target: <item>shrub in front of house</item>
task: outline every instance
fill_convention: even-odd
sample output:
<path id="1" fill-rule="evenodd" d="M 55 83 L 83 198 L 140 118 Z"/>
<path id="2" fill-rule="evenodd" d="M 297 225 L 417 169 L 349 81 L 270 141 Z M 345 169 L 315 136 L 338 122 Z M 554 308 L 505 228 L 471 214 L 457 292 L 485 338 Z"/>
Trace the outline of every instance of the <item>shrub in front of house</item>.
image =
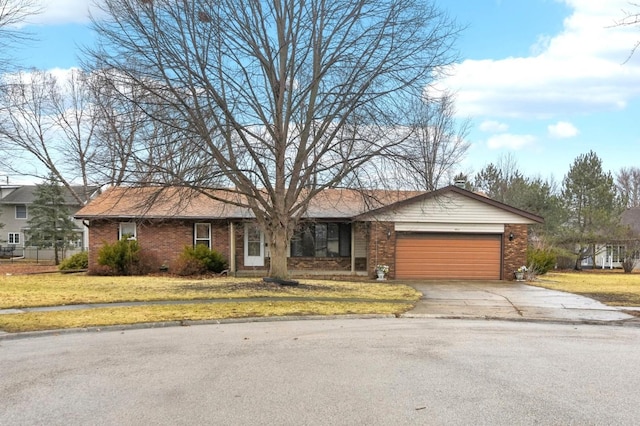
<path id="1" fill-rule="evenodd" d="M 204 245 L 197 245 L 193 247 L 186 246 L 180 256 L 176 261 L 174 265 L 174 272 L 179 275 L 185 276 L 196 275 L 200 275 L 208 273 L 219 273 L 227 268 L 227 262 L 223 255 L 216 251 L 210 249 Z"/>
<path id="2" fill-rule="evenodd" d="M 527 251 L 527 265 L 537 274 L 541 275 L 546 273 L 555 267 L 557 259 L 557 254 L 553 249 L 545 248 L 535 248 L 529 247 Z"/>
<path id="3" fill-rule="evenodd" d="M 88 252 L 82 250 L 82 252 L 75 254 L 64 260 L 63 260 L 59 266 L 59 270 L 64 271 L 82 270 L 88 268 Z"/>
<path id="4" fill-rule="evenodd" d="M 89 272 L 97 275 L 143 275 L 151 272 L 153 261 L 148 254 L 143 251 L 139 243 L 135 240 L 122 239 L 113 244 L 105 243 L 99 251 L 97 260 L 98 266 Z"/>

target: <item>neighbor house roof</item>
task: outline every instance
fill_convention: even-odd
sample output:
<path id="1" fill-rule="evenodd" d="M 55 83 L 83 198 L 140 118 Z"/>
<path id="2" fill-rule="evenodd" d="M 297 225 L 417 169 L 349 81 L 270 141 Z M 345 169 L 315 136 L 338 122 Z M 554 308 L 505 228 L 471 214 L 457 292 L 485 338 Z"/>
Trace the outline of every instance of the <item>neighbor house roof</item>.
<path id="1" fill-rule="evenodd" d="M 246 196 L 226 190 L 197 191 L 193 189 L 179 187 L 111 187 L 77 212 L 74 217 L 81 219 L 117 219 L 200 219 L 253 218 L 253 213 L 246 206 Z M 360 191 L 345 189 L 328 189 L 322 191 L 312 199 L 304 217 L 319 219 L 348 219 L 374 209 L 422 194 L 416 191 Z"/>
<path id="2" fill-rule="evenodd" d="M 25 204 L 31 204 L 35 199 L 35 191 L 37 187 L 36 185 L 25 185 L 18 187 L 5 196 L 4 198 L 0 199 L 0 204 L 16 204 L 20 205 Z M 71 206 L 79 206 L 78 202 L 67 188 L 63 188 L 64 204 Z M 84 187 L 80 186 L 72 186 L 73 191 L 83 199 Z M 96 187 L 89 187 L 89 194 L 93 193 L 99 189 Z"/>

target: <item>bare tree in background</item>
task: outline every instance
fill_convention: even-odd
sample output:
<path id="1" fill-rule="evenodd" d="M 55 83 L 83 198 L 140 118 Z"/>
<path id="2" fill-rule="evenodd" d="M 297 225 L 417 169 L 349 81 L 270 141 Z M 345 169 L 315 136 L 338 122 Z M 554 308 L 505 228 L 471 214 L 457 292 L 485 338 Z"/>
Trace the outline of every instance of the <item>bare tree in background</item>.
<path id="1" fill-rule="evenodd" d="M 619 26 L 638 26 L 640 23 L 640 3 L 636 2 L 629 2 L 628 4 L 633 9 L 625 9 L 622 11 L 624 15 L 621 19 L 614 23 Z M 640 41 L 637 41 L 633 47 L 632 45 L 631 51 L 629 55 L 629 59 L 633 56 L 640 46 Z"/>
<path id="2" fill-rule="evenodd" d="M 94 50 L 87 61 L 100 69 L 115 70 L 126 80 L 135 82 L 148 96 L 139 105 L 149 118 L 162 124 L 163 134 L 179 136 L 181 150 L 192 155 L 190 166 L 155 184 L 176 184 L 199 189 L 219 185 L 221 175 L 254 214 L 271 245 L 270 276 L 282 278 L 287 276 L 287 257 L 289 241 L 310 200 L 322 189 L 339 186 L 360 168 L 388 151 L 393 142 L 383 135 L 406 120 L 403 108 L 431 82 L 438 67 L 452 63 L 451 45 L 458 30 L 456 26 L 429 1 L 399 0 L 273 0 L 204 0 L 196 2 L 169 0 L 105 0 L 102 7 L 110 18 L 93 21 L 103 47 Z M 171 147 L 166 144 L 154 147 L 159 163 L 163 177 L 171 173 L 160 152 Z"/>
<path id="3" fill-rule="evenodd" d="M 616 175 L 616 186 L 626 204 L 626 208 L 640 207 L 640 168 L 634 167 L 624 168 L 623 166 Z"/>
<path id="4" fill-rule="evenodd" d="M 483 193 L 490 198 L 505 203 L 509 204 L 509 192 L 514 182 L 523 180 L 524 176 L 520 171 L 516 160 L 511 153 L 500 157 L 495 165 L 491 163 L 485 166 L 481 171 L 477 173 L 474 179 L 474 188 Z"/>
<path id="5" fill-rule="evenodd" d="M 69 80 L 59 83 L 53 75 L 43 71 L 36 70 L 11 75 L 0 99 L 0 138 L 3 142 L 0 146 L 0 167 L 20 175 L 29 175 L 43 180 L 50 174 L 64 185 L 80 204 L 89 197 L 90 186 L 93 182 L 89 175 L 89 165 L 92 160 L 94 147 L 92 141 L 94 131 L 93 110 L 85 74 L 78 70 L 73 70 Z M 78 193 L 73 187 L 77 181 L 82 183 L 83 193 Z M 31 165 L 32 171 L 27 171 L 27 165 Z"/>
<path id="6" fill-rule="evenodd" d="M 445 93 L 439 98 L 421 99 L 415 102 L 410 114 L 410 135 L 400 147 L 401 155 L 401 166 L 407 179 L 411 179 L 413 186 L 417 189 L 432 191 L 437 189 L 444 184 L 450 183 L 456 166 L 462 161 L 470 145 L 465 139 L 468 135 L 470 121 L 468 119 L 461 122 L 456 122 L 455 115 L 454 96 L 450 93 Z"/>
<path id="7" fill-rule="evenodd" d="M 0 0 L 0 72 L 5 72 L 9 70 L 11 57 L 6 53 L 10 51 L 12 45 L 23 43 L 31 38 L 29 34 L 19 29 L 20 25 L 24 24 L 28 17 L 37 14 L 41 9 L 39 0 Z"/>

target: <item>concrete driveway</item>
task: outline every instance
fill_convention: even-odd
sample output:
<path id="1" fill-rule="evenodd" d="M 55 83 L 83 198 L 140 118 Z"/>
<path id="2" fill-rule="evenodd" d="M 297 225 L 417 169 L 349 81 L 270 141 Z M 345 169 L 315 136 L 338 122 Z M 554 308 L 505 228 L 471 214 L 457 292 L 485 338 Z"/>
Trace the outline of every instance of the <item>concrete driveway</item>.
<path id="1" fill-rule="evenodd" d="M 423 293 L 423 297 L 413 310 L 403 316 L 408 317 L 457 318 L 477 318 L 540 321 L 590 322 L 616 322 L 637 319 L 623 312 L 619 308 L 608 306 L 587 297 L 528 285 L 518 282 L 496 281 L 422 281 L 420 282 L 404 282 Z"/>

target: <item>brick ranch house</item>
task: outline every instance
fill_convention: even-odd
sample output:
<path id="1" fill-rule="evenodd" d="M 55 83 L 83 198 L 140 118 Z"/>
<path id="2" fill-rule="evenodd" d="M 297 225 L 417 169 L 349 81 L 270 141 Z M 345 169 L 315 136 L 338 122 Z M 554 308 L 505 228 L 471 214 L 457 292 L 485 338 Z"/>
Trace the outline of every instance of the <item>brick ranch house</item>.
<path id="1" fill-rule="evenodd" d="M 513 279 L 515 269 L 525 264 L 529 225 L 543 222 L 540 217 L 455 186 L 449 186 L 433 192 L 377 191 L 366 194 L 350 190 L 325 190 L 313 199 L 291 242 L 288 263 L 291 275 L 357 275 L 374 277 L 376 264 L 389 265 L 389 277 L 393 279 Z M 96 266 L 98 250 L 105 243 L 113 243 L 124 235 L 130 235 L 161 264 L 171 266 L 186 245 L 204 244 L 223 254 L 228 259 L 230 275 L 259 275 L 268 273 L 269 248 L 249 209 L 237 206 L 238 197 L 222 191 L 211 192 L 221 201 L 201 194 L 185 196 L 189 190 L 174 188 L 137 188 L 111 187 L 77 212 L 75 217 L 82 220 L 89 229 L 89 268 Z"/>

